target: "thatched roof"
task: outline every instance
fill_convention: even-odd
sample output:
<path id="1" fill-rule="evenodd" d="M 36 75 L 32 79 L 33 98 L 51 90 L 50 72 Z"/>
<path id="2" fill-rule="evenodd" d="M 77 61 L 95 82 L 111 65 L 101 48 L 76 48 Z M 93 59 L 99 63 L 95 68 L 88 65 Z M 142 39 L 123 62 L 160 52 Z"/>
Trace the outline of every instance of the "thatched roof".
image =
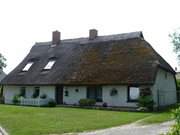
<path id="1" fill-rule="evenodd" d="M 89 38 L 81 38 L 75 39 L 61 40 L 60 44 L 51 48 L 52 42 L 46 42 L 36 43 L 32 48 L 30 52 L 20 64 L 9 74 L 3 79 L 2 84 L 17 85 L 54 85 L 58 84 L 75 85 L 89 85 L 94 84 L 98 85 L 103 84 L 135 84 L 139 85 L 144 84 L 153 84 L 155 79 L 156 73 L 158 68 L 162 68 L 171 73 L 175 73 L 171 67 L 151 46 L 148 42 L 144 40 L 142 32 L 135 32 L 131 33 L 121 34 L 116 35 L 104 36 L 99 36 L 93 40 L 89 40 Z M 51 57 L 56 58 L 56 62 L 52 69 L 48 71 L 44 71 L 43 69 L 48 62 Z M 22 70 L 27 63 L 33 59 L 34 63 L 28 72 L 22 72 Z"/>

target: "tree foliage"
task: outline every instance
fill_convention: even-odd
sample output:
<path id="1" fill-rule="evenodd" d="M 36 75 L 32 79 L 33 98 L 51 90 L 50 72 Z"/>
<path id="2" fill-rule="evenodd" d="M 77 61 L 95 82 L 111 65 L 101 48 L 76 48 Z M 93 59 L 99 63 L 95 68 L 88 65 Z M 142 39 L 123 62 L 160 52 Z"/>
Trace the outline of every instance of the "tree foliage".
<path id="1" fill-rule="evenodd" d="M 180 59 L 180 29 L 178 29 L 171 34 L 169 34 L 169 36 L 171 39 L 171 41 L 173 45 L 173 50 L 177 55 L 179 61 Z"/>
<path id="2" fill-rule="evenodd" d="M 4 62 L 6 62 L 6 58 L 0 53 L 0 70 L 1 70 L 6 67 L 6 63 Z"/>

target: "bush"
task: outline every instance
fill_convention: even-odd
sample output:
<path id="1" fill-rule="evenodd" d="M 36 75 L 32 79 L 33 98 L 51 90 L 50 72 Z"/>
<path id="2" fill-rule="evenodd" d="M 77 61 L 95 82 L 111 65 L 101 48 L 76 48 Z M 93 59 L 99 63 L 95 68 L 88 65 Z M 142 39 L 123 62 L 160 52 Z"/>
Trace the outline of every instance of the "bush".
<path id="1" fill-rule="evenodd" d="M 48 102 L 48 107 L 55 107 L 56 106 L 56 102 L 52 99 Z"/>
<path id="2" fill-rule="evenodd" d="M 179 108 L 172 111 L 173 115 L 173 118 L 175 118 L 175 123 L 170 130 L 166 135 L 180 135 L 180 106 Z"/>
<path id="3" fill-rule="evenodd" d="M 140 96 L 140 98 L 138 100 L 138 106 L 141 108 L 147 108 L 147 110 L 152 111 L 153 109 L 154 102 L 152 96 Z"/>
<path id="4" fill-rule="evenodd" d="M 105 101 L 102 106 L 104 107 L 108 107 L 108 105 Z"/>
<path id="5" fill-rule="evenodd" d="M 80 99 L 79 101 L 79 105 L 82 106 L 91 106 L 95 105 L 96 101 L 97 100 L 91 99 Z"/>
<path id="6" fill-rule="evenodd" d="M 14 104 L 16 104 L 20 103 L 19 97 L 20 98 L 18 95 L 16 95 L 12 98 L 14 99 L 12 100 Z"/>

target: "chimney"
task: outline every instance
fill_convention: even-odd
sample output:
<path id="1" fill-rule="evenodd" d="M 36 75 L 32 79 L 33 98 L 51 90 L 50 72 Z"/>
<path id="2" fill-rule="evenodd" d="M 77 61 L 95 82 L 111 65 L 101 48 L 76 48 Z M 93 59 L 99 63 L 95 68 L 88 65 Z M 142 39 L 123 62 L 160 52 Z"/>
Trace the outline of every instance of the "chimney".
<path id="1" fill-rule="evenodd" d="M 98 35 L 98 31 L 95 29 L 90 29 L 89 32 L 89 38 L 90 40 L 94 40 Z"/>
<path id="2" fill-rule="evenodd" d="M 55 45 L 59 44 L 60 42 L 61 33 L 60 32 L 56 30 L 57 31 L 53 31 L 52 36 L 52 44 Z"/>

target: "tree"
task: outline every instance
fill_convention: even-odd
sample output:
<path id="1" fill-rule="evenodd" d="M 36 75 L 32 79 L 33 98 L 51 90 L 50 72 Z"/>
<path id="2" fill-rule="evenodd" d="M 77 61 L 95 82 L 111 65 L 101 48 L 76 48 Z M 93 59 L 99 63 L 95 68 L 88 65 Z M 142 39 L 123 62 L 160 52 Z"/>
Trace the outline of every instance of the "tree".
<path id="1" fill-rule="evenodd" d="M 0 70 L 1 70 L 6 67 L 6 63 L 4 62 L 6 62 L 6 58 L 0 53 Z"/>
<path id="2" fill-rule="evenodd" d="M 171 39 L 171 41 L 173 45 L 173 50 L 177 55 L 179 62 L 180 60 L 180 29 L 178 29 L 171 34 L 169 34 L 169 36 Z"/>

